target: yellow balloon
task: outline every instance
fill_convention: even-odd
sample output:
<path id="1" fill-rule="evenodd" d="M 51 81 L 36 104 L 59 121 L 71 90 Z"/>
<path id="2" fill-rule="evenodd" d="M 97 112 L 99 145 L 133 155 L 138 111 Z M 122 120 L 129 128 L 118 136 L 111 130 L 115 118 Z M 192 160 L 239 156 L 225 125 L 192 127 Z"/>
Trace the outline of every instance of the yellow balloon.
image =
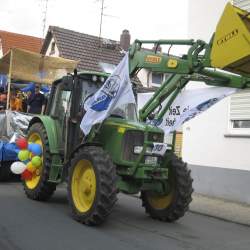
<path id="1" fill-rule="evenodd" d="M 27 170 L 29 170 L 31 172 L 35 172 L 37 168 L 38 167 L 36 167 L 31 163 L 33 162 L 29 162 L 27 165 Z"/>

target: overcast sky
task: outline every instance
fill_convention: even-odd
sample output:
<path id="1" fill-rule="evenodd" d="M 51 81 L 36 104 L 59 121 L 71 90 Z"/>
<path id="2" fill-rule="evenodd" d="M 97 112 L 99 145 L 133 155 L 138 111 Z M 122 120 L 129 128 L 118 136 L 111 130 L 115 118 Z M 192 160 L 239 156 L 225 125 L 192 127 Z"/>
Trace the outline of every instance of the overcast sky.
<path id="1" fill-rule="evenodd" d="M 118 40 L 123 29 L 128 29 L 132 36 L 132 40 L 137 39 L 154 39 L 187 38 L 187 0 L 147 0 L 105 0 L 104 7 L 105 5 L 104 14 L 113 16 L 103 16 L 102 37 Z M 99 31 L 101 0 L 48 0 L 48 7 L 46 25 L 46 32 L 49 24 L 81 32 L 98 36 Z M 42 37 L 43 33 L 43 13 L 45 5 L 45 0 L 0 0 L 1 5 L 0 10 L 1 21 L 0 22 L 0 29 L 18 33 Z"/>

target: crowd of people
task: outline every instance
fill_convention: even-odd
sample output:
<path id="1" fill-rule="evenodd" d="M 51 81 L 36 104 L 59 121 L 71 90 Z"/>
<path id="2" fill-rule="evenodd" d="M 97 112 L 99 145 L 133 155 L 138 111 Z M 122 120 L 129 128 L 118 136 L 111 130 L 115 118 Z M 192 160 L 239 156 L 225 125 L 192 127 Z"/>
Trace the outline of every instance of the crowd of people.
<path id="1" fill-rule="evenodd" d="M 40 86 L 36 85 L 34 89 L 34 91 L 26 91 L 24 92 L 20 90 L 12 89 L 10 93 L 9 108 L 10 110 L 34 114 L 44 114 L 46 103 L 46 98 L 40 91 Z M 4 89 L 0 89 L 0 111 L 6 110 L 7 106 L 7 93 Z"/>

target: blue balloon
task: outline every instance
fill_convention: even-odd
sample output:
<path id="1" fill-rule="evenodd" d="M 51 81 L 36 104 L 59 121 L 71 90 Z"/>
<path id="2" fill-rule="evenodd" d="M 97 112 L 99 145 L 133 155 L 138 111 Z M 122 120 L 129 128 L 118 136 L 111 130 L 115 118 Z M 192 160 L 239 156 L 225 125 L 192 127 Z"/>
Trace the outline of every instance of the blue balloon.
<path id="1" fill-rule="evenodd" d="M 28 146 L 28 150 L 32 152 L 32 148 L 34 144 L 33 143 L 29 143 Z"/>
<path id="2" fill-rule="evenodd" d="M 24 164 L 27 165 L 27 163 L 31 160 L 27 160 L 23 161 Z"/>
<path id="3" fill-rule="evenodd" d="M 41 145 L 33 143 L 32 143 L 28 145 L 28 150 L 34 154 L 35 155 L 40 156 L 42 153 L 42 149 Z"/>

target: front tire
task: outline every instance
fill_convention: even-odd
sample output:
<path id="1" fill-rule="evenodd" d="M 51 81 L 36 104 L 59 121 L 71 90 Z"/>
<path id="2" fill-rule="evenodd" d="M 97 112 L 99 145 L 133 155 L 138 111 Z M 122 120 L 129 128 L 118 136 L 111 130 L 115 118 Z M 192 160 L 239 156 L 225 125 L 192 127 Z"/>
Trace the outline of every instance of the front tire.
<path id="1" fill-rule="evenodd" d="M 165 195 L 158 195 L 149 191 L 142 191 L 141 194 L 142 204 L 145 208 L 146 212 L 154 219 L 156 219 L 168 222 L 172 222 L 177 220 L 183 216 L 188 209 L 189 205 L 192 200 L 192 194 L 193 190 L 192 185 L 193 180 L 190 174 L 191 171 L 187 169 L 187 164 L 185 163 L 172 152 L 167 154 L 167 159 L 169 159 L 169 178 L 170 192 Z"/>
<path id="2" fill-rule="evenodd" d="M 82 223 L 89 225 L 98 225 L 104 222 L 107 217 L 111 212 L 116 201 L 116 169 L 111 159 L 108 154 L 104 152 L 102 148 L 94 146 L 86 146 L 79 149 L 74 155 L 69 168 L 68 193 L 68 198 L 72 213 L 74 219 Z"/>
<path id="3" fill-rule="evenodd" d="M 23 180 L 24 189 L 26 196 L 31 199 L 41 201 L 45 201 L 49 199 L 53 194 L 56 189 L 56 184 L 48 182 L 51 160 L 51 156 L 49 148 L 49 143 L 47 133 L 45 127 L 40 123 L 35 123 L 29 129 L 27 138 L 29 143 L 36 143 L 42 145 L 42 166 L 37 169 L 33 176 L 31 180 Z"/>

